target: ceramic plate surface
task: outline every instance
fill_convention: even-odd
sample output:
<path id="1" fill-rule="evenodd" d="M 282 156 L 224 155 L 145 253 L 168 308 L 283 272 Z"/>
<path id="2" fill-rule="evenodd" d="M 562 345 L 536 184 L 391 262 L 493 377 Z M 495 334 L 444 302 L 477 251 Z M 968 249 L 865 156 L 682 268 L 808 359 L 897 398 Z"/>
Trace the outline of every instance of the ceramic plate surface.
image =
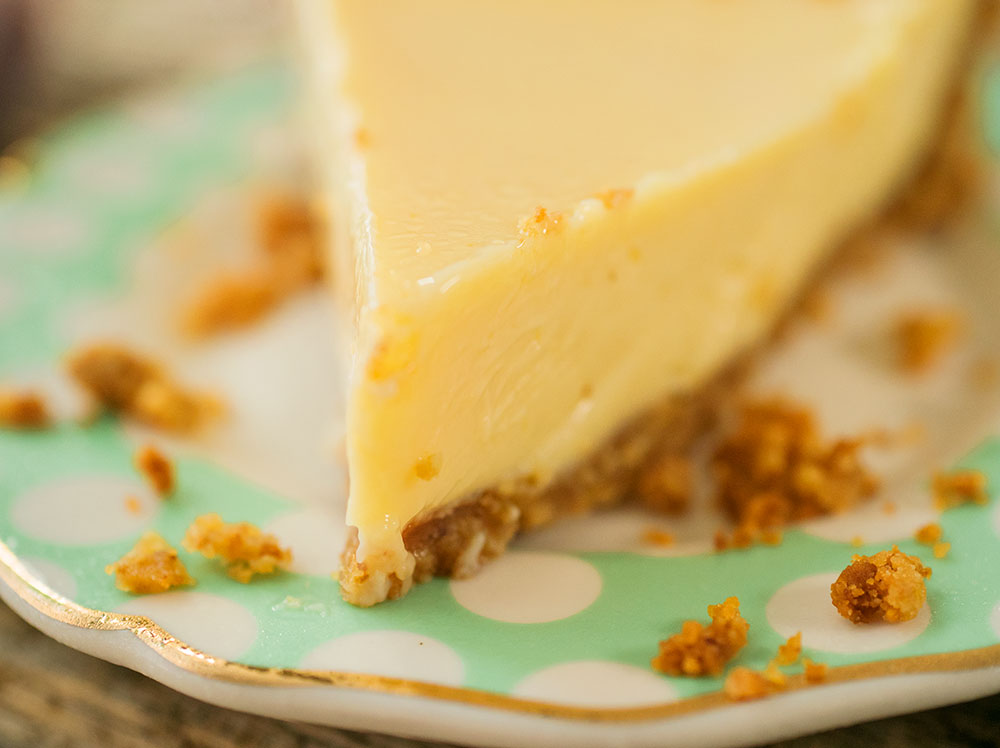
<path id="1" fill-rule="evenodd" d="M 944 236 L 900 238 L 882 260 L 836 285 L 831 320 L 800 323 L 753 377 L 756 390 L 791 394 L 815 407 L 831 435 L 922 423 L 926 437 L 918 443 L 874 453 L 871 462 L 886 483 L 882 496 L 854 513 L 791 528 L 780 546 L 713 554 L 710 537 L 721 521 L 707 506 L 670 522 L 631 508 L 570 521 L 527 537 L 471 581 L 433 580 L 402 600 L 363 610 L 342 603 L 333 577 L 343 539 L 343 475 L 335 457 L 340 413 L 337 348 L 328 300 L 320 291 L 295 299 L 254 329 L 207 343 L 187 343 L 175 331 L 178 299 L 221 264 L 238 265 L 249 246 L 253 194 L 261 186 L 301 179 L 294 76 L 284 65 L 268 63 L 82 116 L 42 138 L 30 177 L 0 191 L 0 381 L 40 386 L 64 417 L 59 427 L 35 433 L 0 431 L 0 587 L 6 600 L 33 624 L 68 644 L 139 670 L 199 698 L 262 714 L 433 738 L 489 744 L 657 744 L 669 735 L 679 744 L 742 744 L 1000 691 L 1000 388 L 971 386 L 969 371 L 1000 354 L 1000 189 L 991 187 L 982 211 Z M 79 397 L 60 374 L 60 358 L 69 346 L 98 338 L 122 340 L 169 362 L 181 380 L 226 394 L 232 405 L 229 419 L 196 441 L 174 440 L 110 418 L 75 426 Z M 830 685 L 793 689 L 767 701 L 733 706 L 720 697 L 721 678 L 666 678 L 648 668 L 657 642 L 728 595 L 738 595 L 752 633 L 737 663 L 762 668 L 785 637 L 802 630 L 807 655 L 833 667 Z M 197 586 L 157 596 L 135 597 L 118 591 L 103 570 L 150 528 L 177 545 L 191 519 L 208 511 L 262 525 L 295 550 L 292 572 L 239 585 L 202 557 L 181 552 Z M 855 552 L 875 552 L 894 542 L 932 565 L 928 604 L 916 619 L 902 625 L 857 627 L 839 618 L 829 601 L 829 585 Z M 959 349 L 930 376 L 903 381 L 878 351 L 897 313 L 927 304 L 960 308 L 970 330 Z M 953 552 L 939 561 L 911 539 L 916 528 L 935 519 L 926 483 L 931 469 L 957 463 L 989 475 L 992 503 L 948 511 L 940 520 Z M 168 502 L 155 498 L 130 466 L 134 447 L 152 439 L 178 458 L 179 490 Z M 995 146 L 1000 138 L 1000 74 L 983 84 L 984 128 Z M 677 541 L 666 549 L 642 544 L 649 527 L 669 529 Z"/>

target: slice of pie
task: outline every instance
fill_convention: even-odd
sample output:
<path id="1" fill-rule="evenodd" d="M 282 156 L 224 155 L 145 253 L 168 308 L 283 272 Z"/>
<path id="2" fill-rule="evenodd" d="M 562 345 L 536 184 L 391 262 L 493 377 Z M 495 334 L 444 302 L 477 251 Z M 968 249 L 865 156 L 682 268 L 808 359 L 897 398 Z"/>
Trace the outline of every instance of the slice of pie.
<path id="1" fill-rule="evenodd" d="M 764 339 L 822 260 L 905 187 L 934 145 L 978 6 L 976 0 L 544 0 L 301 0 L 319 152 L 318 164 L 329 196 L 333 274 L 352 344 L 347 398 L 348 524 L 357 530 L 345 552 L 341 580 L 344 598 L 362 606 L 397 597 L 432 575 L 466 576 L 501 552 L 516 531 L 619 500 L 630 492 L 638 470 L 663 448 L 683 449 L 728 365 Z"/>

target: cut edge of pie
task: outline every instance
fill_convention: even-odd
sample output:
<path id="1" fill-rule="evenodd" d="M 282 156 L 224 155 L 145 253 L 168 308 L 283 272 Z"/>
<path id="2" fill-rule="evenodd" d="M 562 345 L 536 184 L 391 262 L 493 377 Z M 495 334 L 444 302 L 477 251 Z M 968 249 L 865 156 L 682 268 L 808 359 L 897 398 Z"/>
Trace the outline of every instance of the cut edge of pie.
<path id="1" fill-rule="evenodd" d="M 619 425 L 611 437 L 550 477 L 530 471 L 514 478 L 505 477 L 484 489 L 473 490 L 407 519 L 396 531 L 402 546 L 371 541 L 363 553 L 356 527 L 351 529 L 342 560 L 340 583 L 345 600 L 363 607 L 404 595 L 414 584 L 438 575 L 466 578 L 484 563 L 500 555 L 517 532 L 538 527 L 560 518 L 619 503 L 631 495 L 638 476 L 646 465 L 663 454 L 685 453 L 713 421 L 751 360 L 795 312 L 797 301 L 813 282 L 799 281 L 775 311 L 765 329 L 730 353 L 702 383 L 670 393 Z M 361 218 L 348 207 L 365 201 L 364 161 L 360 151 L 368 134 L 358 129 L 358 112 L 348 109 L 337 115 L 328 108 L 317 117 L 322 127 L 338 133 L 337 156 L 326 160 L 334 227 L 336 293 L 347 308 L 343 317 L 354 330 L 364 324 L 365 306 L 378 291 L 357 267 L 373 264 L 371 215 Z M 885 221 L 907 215 L 907 206 L 922 205 L 919 215 L 951 198 L 952 190 L 941 191 L 940 171 L 949 169 L 968 149 L 967 129 L 961 126 L 960 97 L 943 88 L 926 94 L 935 101 L 927 110 L 936 124 L 927 128 L 940 134 L 930 142 L 917 142 L 896 169 L 899 174 L 856 221 L 853 230 L 836 232 L 839 247 L 880 230 Z M 964 80 L 964 42 L 953 40 L 941 49 L 952 57 L 946 81 Z M 313 47 L 329 43 L 330 37 L 320 32 L 315 9 L 326 0 L 318 0 L 304 15 Z M 827 248 L 809 267 L 806 277 L 817 279 L 839 252 Z M 326 60 L 326 75 L 341 76 L 344 59 Z M 344 243 L 356 243 L 363 237 L 358 255 L 345 262 Z M 430 453 L 425 468 L 432 478 L 439 469 Z M 354 349 L 354 367 L 365 352 Z M 961 83 L 950 83 L 952 92 L 962 91 Z M 978 3 L 986 11 L 988 0 Z M 421 471 L 421 459 L 413 467 Z"/>

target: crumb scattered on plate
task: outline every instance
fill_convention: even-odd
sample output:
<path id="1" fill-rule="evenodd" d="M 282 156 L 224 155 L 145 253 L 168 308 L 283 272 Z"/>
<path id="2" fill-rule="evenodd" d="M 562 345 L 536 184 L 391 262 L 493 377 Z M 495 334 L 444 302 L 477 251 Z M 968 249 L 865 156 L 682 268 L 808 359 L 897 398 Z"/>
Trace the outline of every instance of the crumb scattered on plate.
<path id="1" fill-rule="evenodd" d="M 658 528 L 648 528 L 643 531 L 641 538 L 642 542 L 651 545 L 659 547 L 668 547 L 674 544 L 675 537 L 670 533 Z"/>
<path id="2" fill-rule="evenodd" d="M 280 546 L 278 539 L 272 534 L 264 532 L 249 522 L 225 523 L 219 515 L 214 513 L 200 516 L 189 526 L 183 541 L 184 548 L 192 552 L 198 552 L 210 559 L 218 557 L 224 565 L 229 576 L 242 583 L 248 583 L 255 574 L 270 574 L 288 568 L 292 560 L 292 551 Z"/>
<path id="3" fill-rule="evenodd" d="M 167 497 L 174 491 L 176 480 L 175 468 L 173 462 L 157 448 L 152 445 L 145 445 L 136 452 L 133 458 L 135 467 L 144 477 L 158 495 L 162 497 Z"/>
<path id="4" fill-rule="evenodd" d="M 32 391 L 18 391 L 4 388 L 0 388 L 0 427 L 14 429 L 38 429 L 47 427 L 52 422 L 46 403 L 40 394 Z"/>
<path id="5" fill-rule="evenodd" d="M 926 599 L 925 579 L 931 576 L 931 569 L 923 565 L 919 558 L 905 554 L 894 545 L 891 550 L 885 550 L 871 556 L 856 555 L 852 557 L 852 563 L 842 571 L 838 578 L 831 586 L 831 601 L 841 616 L 858 624 L 882 621 L 893 623 L 910 620 L 916 616 Z"/>
<path id="6" fill-rule="evenodd" d="M 776 665 L 785 666 L 791 665 L 798 661 L 802 650 L 802 632 L 797 632 L 796 634 L 788 638 L 784 644 L 780 645 L 773 660 Z"/>
<path id="7" fill-rule="evenodd" d="M 117 561 L 105 567 L 106 573 L 114 575 L 116 587 L 121 590 L 135 594 L 150 594 L 164 592 L 174 587 L 191 585 L 195 583 L 188 573 L 176 550 L 167 543 L 158 533 L 151 531 L 144 534 L 130 551 Z"/>
<path id="8" fill-rule="evenodd" d="M 181 312 L 181 326 L 189 334 L 196 337 L 205 337 L 246 327 L 258 321 L 289 297 L 320 280 L 324 274 L 322 258 L 322 221 L 314 208 L 303 199 L 283 194 L 271 194 L 260 198 L 255 215 L 257 255 L 252 263 L 246 268 L 221 272 L 207 281 L 183 306 Z"/>
<path id="9" fill-rule="evenodd" d="M 821 683 L 827 679 L 828 671 L 828 664 L 813 661 L 808 658 L 802 658 L 804 676 L 807 682 L 812 684 Z"/>
<path id="10" fill-rule="evenodd" d="M 940 540 L 942 536 L 942 529 L 940 524 L 935 522 L 920 527 L 915 533 L 914 537 L 916 541 L 926 545 L 932 545 Z"/>
<path id="11" fill-rule="evenodd" d="M 713 454 L 712 465 L 720 505 L 738 523 L 731 538 L 716 536 L 716 547 L 744 547 L 761 538 L 763 532 L 776 530 L 791 522 L 848 510 L 876 492 L 880 482 L 861 461 L 861 449 L 873 441 L 868 437 L 827 440 L 821 436 L 814 413 L 806 407 L 778 398 L 743 403 L 736 426 L 725 434 Z"/>
<path id="12" fill-rule="evenodd" d="M 734 657 L 746 644 L 749 624 L 740 614 L 738 597 L 729 597 L 722 604 L 708 606 L 708 613 L 711 621 L 707 626 L 695 620 L 685 621 L 680 632 L 659 643 L 659 652 L 650 663 L 654 669 L 668 675 L 696 676 L 721 674 L 726 663 Z"/>
<path id="13" fill-rule="evenodd" d="M 69 374 L 104 407 L 126 414 L 149 426 L 175 432 L 191 432 L 219 413 L 221 406 L 217 399 L 208 395 L 187 390 L 172 379 L 160 364 L 123 346 L 112 343 L 94 343 L 74 350 L 66 357 Z"/>
<path id="14" fill-rule="evenodd" d="M 932 492 L 935 506 L 940 512 L 967 503 L 983 505 L 988 504 L 989 498 L 987 491 L 987 476 L 979 470 L 957 470 L 950 472 L 939 472 L 934 475 L 932 481 Z"/>

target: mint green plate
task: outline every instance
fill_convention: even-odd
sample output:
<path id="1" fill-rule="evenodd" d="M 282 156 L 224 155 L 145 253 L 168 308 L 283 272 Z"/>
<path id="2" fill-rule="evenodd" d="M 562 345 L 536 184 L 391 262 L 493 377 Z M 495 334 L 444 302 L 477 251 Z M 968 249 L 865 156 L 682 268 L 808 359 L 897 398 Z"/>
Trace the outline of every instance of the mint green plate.
<path id="1" fill-rule="evenodd" d="M 940 519 L 953 553 L 940 562 L 911 540 L 914 529 L 935 518 L 925 484 L 931 468 L 958 461 L 1000 483 L 1000 394 L 968 386 L 968 370 L 979 358 L 1000 354 L 994 292 L 1000 277 L 998 202 L 995 197 L 968 223 L 939 239 L 901 238 L 882 266 L 839 285 L 833 323 L 800 327 L 756 375 L 756 388 L 793 394 L 816 406 L 830 432 L 923 422 L 929 436 L 919 445 L 871 455 L 886 484 L 884 496 L 855 514 L 809 523 L 788 532 L 781 547 L 714 554 L 708 541 L 719 520 L 705 507 L 676 524 L 629 509 L 577 520 L 531 536 L 473 580 L 422 584 L 403 600 L 362 611 L 341 602 L 333 573 L 342 541 L 342 474 L 333 456 L 338 414 L 336 348 L 326 300 L 320 292 L 294 300 L 251 331 L 206 344 L 187 344 L 172 331 L 177 301 L 204 274 L 247 251 L 250 201 L 256 186 L 301 179 L 293 77 L 282 65 L 262 64 L 212 81 L 80 116 L 42 138 L 30 178 L 0 191 L 0 380 L 38 385 L 67 417 L 78 408 L 77 395 L 59 373 L 59 357 L 73 343 L 105 336 L 126 341 L 169 361 L 182 379 L 230 394 L 233 417 L 199 441 L 174 441 L 110 419 L 35 433 L 0 432 L 0 575 L 3 597 L 33 624 L 73 646 L 137 669 L 202 699 L 265 714 L 434 738 L 496 744 L 658 743 L 666 735 L 687 744 L 764 739 L 1000 691 L 1000 511 L 998 501 L 949 511 Z M 649 669 L 656 642 L 728 595 L 738 595 L 751 626 L 750 643 L 736 663 L 761 668 L 784 638 L 801 629 L 807 655 L 834 667 L 830 685 L 798 690 L 751 705 L 727 706 L 719 694 L 720 678 L 668 678 Z M 241 586 L 201 557 L 181 553 L 198 586 L 158 596 L 133 597 L 117 590 L 103 570 L 150 528 L 177 544 L 192 518 L 207 511 L 265 526 L 294 548 L 294 571 Z M 855 627 L 839 618 L 828 601 L 829 583 L 857 550 L 849 541 L 860 534 L 869 553 L 895 543 L 930 562 L 929 603 L 915 621 L 895 626 Z M 932 377 L 904 383 L 873 353 L 875 321 L 922 302 L 962 306 L 971 322 L 969 340 Z M 152 438 L 178 457 L 180 489 L 167 503 L 154 499 L 130 465 L 135 445 Z M 1000 141 L 1000 75 L 992 75 L 983 89 L 987 135 Z M 642 545 L 643 529 L 668 527 L 678 541 L 666 549 Z M 124 504 L 130 494 L 141 500 L 138 513 Z M 896 673 L 891 695 L 879 684 Z"/>

